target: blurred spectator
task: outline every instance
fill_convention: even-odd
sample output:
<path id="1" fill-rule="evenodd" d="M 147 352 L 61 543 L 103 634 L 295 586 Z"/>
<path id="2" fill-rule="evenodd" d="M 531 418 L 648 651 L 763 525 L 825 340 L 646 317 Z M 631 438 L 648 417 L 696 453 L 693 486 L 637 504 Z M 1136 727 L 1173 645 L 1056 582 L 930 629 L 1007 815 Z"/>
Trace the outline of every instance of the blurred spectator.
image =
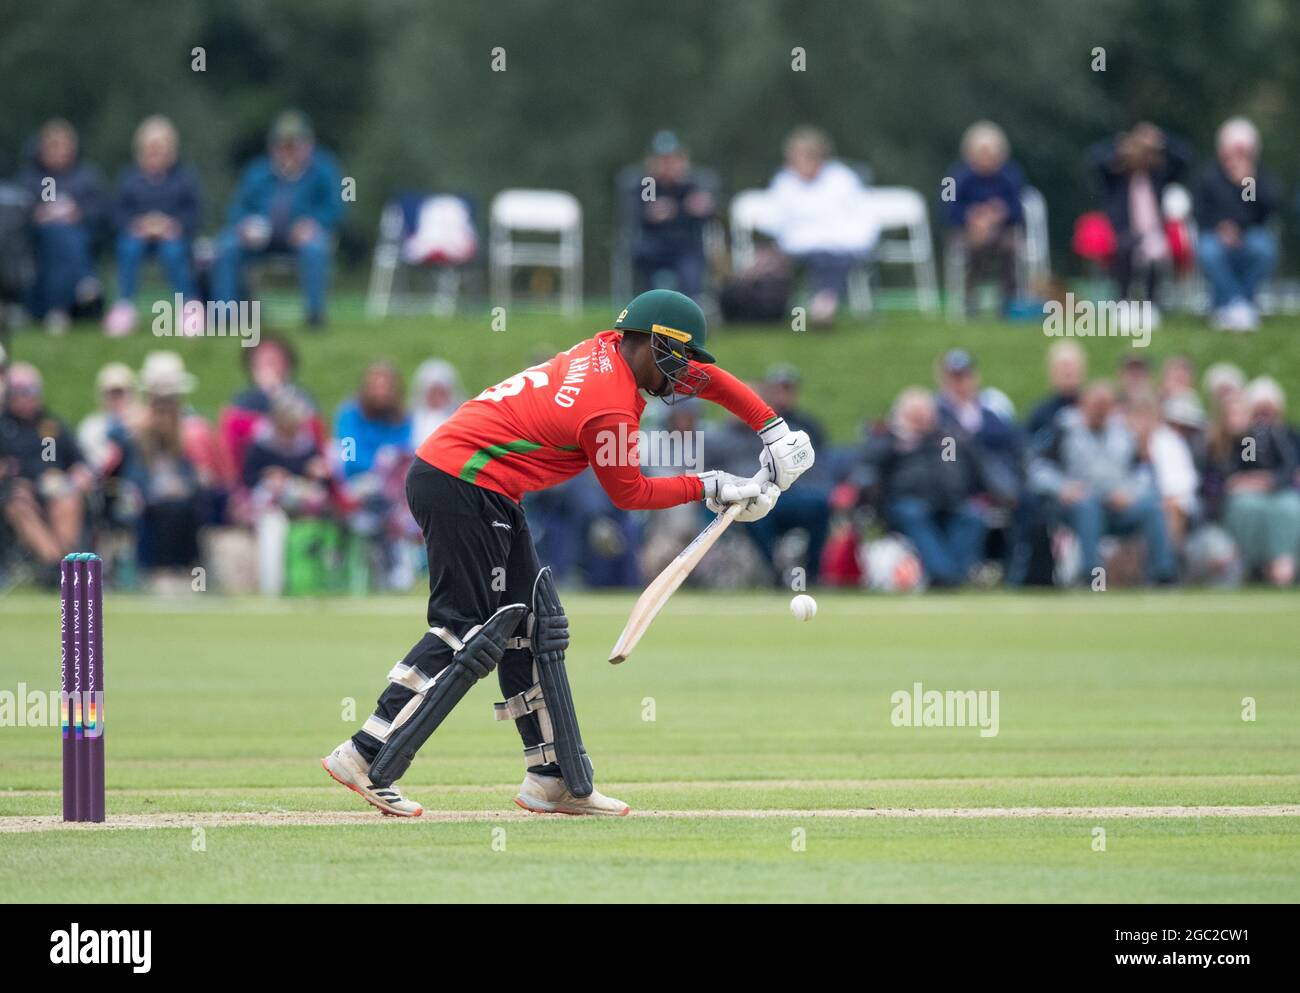
<path id="1" fill-rule="evenodd" d="M 986 463 L 984 472 L 996 481 L 993 490 L 1014 500 L 1020 493 L 1023 451 L 1023 442 L 1019 429 L 1014 420 L 1000 415 L 981 396 L 979 375 L 973 355 L 962 349 L 952 349 L 942 357 L 938 369 L 937 413 L 940 431 L 963 442 L 971 438 L 979 442 Z"/>
<path id="2" fill-rule="evenodd" d="M 417 368 L 411 392 L 411 419 L 412 425 L 411 444 L 415 449 L 435 430 L 452 415 L 465 399 L 456 369 L 451 363 L 440 359 L 428 359 Z"/>
<path id="3" fill-rule="evenodd" d="M 751 476 L 758 470 L 762 447 L 761 442 L 750 428 L 736 417 L 727 416 L 722 418 L 701 422 L 702 435 L 701 445 L 707 464 L 738 476 Z M 764 390 L 763 382 L 746 380 L 746 385 L 761 395 Z M 812 472 L 820 472 L 820 466 L 814 465 Z M 818 459 L 822 458 L 823 452 L 818 450 Z"/>
<path id="4" fill-rule="evenodd" d="M 745 531 L 754 539 L 768 564 L 777 568 L 777 545 L 779 540 L 797 528 L 806 534 L 806 549 L 802 557 L 806 580 L 810 584 L 817 581 L 829 524 L 829 488 L 825 482 L 826 474 L 815 465 L 796 485 L 783 493 L 776 505 L 766 517 L 751 524 Z M 828 465 L 824 457 L 830 454 L 825 442 L 826 436 L 822 423 L 799 406 L 801 379 L 798 369 L 781 363 L 768 370 L 760 392 L 776 413 L 794 430 L 807 431 L 816 451 L 823 454 L 823 465 Z M 778 582 L 783 582 L 784 576 L 777 575 Z M 755 471 L 752 467 L 746 474 L 751 475 Z"/>
<path id="5" fill-rule="evenodd" d="M 284 489 L 289 478 L 297 478 L 319 484 L 329 480 L 329 469 L 321 444 L 310 429 L 309 422 L 313 412 L 298 392 L 286 387 L 273 394 L 268 418 L 259 428 L 247 450 L 242 470 L 242 484 L 252 492 L 265 487 L 269 479 L 275 483 L 268 488 L 278 505 L 315 512 L 320 509 L 324 494 L 318 485 L 306 487 L 318 495 L 313 499 L 302 493 L 285 494 Z"/>
<path id="6" fill-rule="evenodd" d="M 1214 471 L 1223 479 L 1223 522 L 1237 542 L 1246 570 L 1262 574 L 1270 583 L 1286 587 L 1295 582 L 1297 550 L 1300 546 L 1300 493 L 1295 488 L 1297 457 L 1294 441 L 1282 420 L 1284 396 L 1275 381 L 1263 376 L 1251 383 L 1245 392 L 1225 397 L 1210 437 L 1210 455 Z"/>
<path id="7" fill-rule="evenodd" d="M 1204 477 L 1207 461 L 1206 438 L 1206 418 L 1205 411 L 1198 394 L 1193 390 L 1186 390 L 1172 394 L 1163 401 L 1162 414 L 1166 424 L 1180 436 L 1188 446 L 1198 476 Z"/>
<path id="8" fill-rule="evenodd" d="M 47 331 L 54 334 L 64 333 L 72 317 L 97 316 L 102 306 L 102 286 L 94 270 L 93 253 L 107 219 L 107 201 L 101 172 L 94 166 L 79 160 L 78 135 L 70 123 L 54 118 L 41 127 L 33 156 L 21 175 L 21 183 L 33 197 L 32 223 L 37 266 L 36 279 L 29 296 L 29 308 L 34 318 L 44 319 Z"/>
<path id="9" fill-rule="evenodd" d="M 407 453 L 413 451 L 411 439 L 411 417 L 404 408 L 399 374 L 391 362 L 373 362 L 365 371 L 356 397 L 345 402 L 340 408 L 335 421 L 335 437 L 342 453 L 342 473 L 348 479 L 372 469 L 381 450 L 388 448 Z"/>
<path id="10" fill-rule="evenodd" d="M 965 295 L 967 312 L 972 315 L 977 311 L 976 287 L 987 272 L 997 273 L 1001 293 L 1000 311 L 1004 314 L 1016 295 L 1016 260 L 1020 227 L 1024 218 L 1020 196 L 1026 182 L 1020 166 L 1010 159 L 1009 143 L 1003 130 L 992 121 L 978 121 L 967 129 L 961 140 L 961 161 L 950 166 L 948 173 L 954 180 L 953 197 L 943 204 L 951 248 L 958 248 L 965 256 Z"/>
<path id="11" fill-rule="evenodd" d="M 135 373 L 123 362 L 111 362 L 102 367 L 97 374 L 95 386 L 100 407 L 81 421 L 77 429 L 78 442 L 86 464 L 100 477 L 109 471 L 119 456 L 113 438 L 136 422 L 141 412 L 137 406 Z"/>
<path id="12" fill-rule="evenodd" d="M 1260 136 L 1251 121 L 1238 116 L 1223 123 L 1216 137 L 1216 161 L 1205 164 L 1194 185 L 1195 213 L 1199 231 L 1197 255 L 1212 289 L 1212 325 L 1219 330 L 1252 331 L 1258 328 L 1259 314 L 1256 297 L 1260 285 L 1271 275 L 1278 257 L 1277 235 L 1270 225 L 1280 207 L 1281 189 L 1276 179 L 1259 165 Z"/>
<path id="13" fill-rule="evenodd" d="M 525 495 L 524 503 L 539 556 L 552 568 L 558 581 L 579 581 L 590 587 L 635 586 L 640 579 L 636 556 L 642 545 L 641 515 L 615 508 L 591 470 L 587 469 L 559 485 Z M 658 529 L 667 522 L 657 519 L 646 521 L 647 529 Z M 683 546 L 679 539 L 673 542 L 674 554 Z M 686 411 L 676 410 L 674 416 L 681 418 L 689 416 Z"/>
<path id="14" fill-rule="evenodd" d="M 1139 463 L 1147 467 L 1164 513 L 1167 532 L 1175 550 L 1181 548 L 1191 522 L 1197 514 L 1199 479 L 1190 448 L 1183 436 L 1163 422 L 1159 401 L 1153 394 L 1144 393 L 1131 397 L 1126 413 L 1129 427 L 1136 441 L 1136 452 Z"/>
<path id="15" fill-rule="evenodd" d="M 318 439 L 323 442 L 325 432 L 311 396 L 297 382 L 297 355 L 291 344 L 279 336 L 264 332 L 255 348 L 240 350 L 249 381 L 248 385 L 234 396 L 230 404 L 222 410 L 220 417 L 220 436 L 233 461 L 237 475 L 241 475 L 246 448 L 258 427 L 270 411 L 271 397 L 284 387 L 292 388 L 312 411 L 309 423 Z"/>
<path id="16" fill-rule="evenodd" d="M 785 165 L 773 179 L 768 190 L 773 234 L 781 251 L 804 268 L 814 290 L 808 313 L 813 324 L 824 326 L 831 322 L 846 292 L 849 271 L 867 257 L 878 239 L 878 227 L 866 208 L 862 181 L 850 167 L 831 158 L 833 148 L 829 136 L 820 129 L 804 126 L 793 131 L 785 143 Z"/>
<path id="17" fill-rule="evenodd" d="M 666 272 L 672 279 L 672 288 L 695 298 L 702 289 L 707 265 L 703 242 L 704 224 L 716 214 L 717 206 L 713 191 L 703 187 L 693 175 L 688 152 L 673 132 L 661 131 L 654 135 L 646 160 L 647 176 L 654 180 L 653 197 L 647 198 L 641 185 L 636 188 L 634 212 L 637 228 L 632 254 L 636 277 L 635 293 L 660 285 L 659 277 Z"/>
<path id="18" fill-rule="evenodd" d="M 125 455 L 121 476 L 133 489 L 138 510 L 136 559 L 141 568 L 150 572 L 155 581 L 166 580 L 168 574 L 191 569 L 199 559 L 198 534 L 208 509 L 199 466 L 187 455 L 183 424 L 185 419 L 183 397 L 194 389 L 194 382 L 173 353 L 157 352 L 147 358 L 140 378 L 146 406 L 140 421 L 120 437 Z"/>
<path id="19" fill-rule="evenodd" d="M 365 370 L 357 396 L 341 405 L 335 420 L 335 450 L 340 458 L 348 526 L 353 534 L 368 541 L 376 555 L 375 572 L 382 573 L 389 588 L 406 590 L 414 580 L 414 552 L 420 536 L 405 502 L 404 483 L 412 452 L 412 418 L 403 406 L 401 377 L 390 362 L 374 362 Z"/>
<path id="20" fill-rule="evenodd" d="M 967 441 L 957 458 L 947 457 L 945 435 L 939 426 L 935 401 L 928 391 L 914 387 L 903 390 L 895 404 L 888 430 L 869 436 L 864 453 L 869 487 L 876 491 L 887 522 L 914 544 L 930 581 L 937 586 L 955 586 L 966 581 L 981 559 L 986 530 L 981 508 L 974 498 L 996 486 L 987 476 L 986 463 L 978 441 Z"/>
<path id="21" fill-rule="evenodd" d="M 1081 346 L 1072 341 L 1061 341 L 1053 344 L 1047 352 L 1047 374 L 1051 392 L 1034 408 L 1026 422 L 1026 431 L 1032 437 L 1051 425 L 1062 410 L 1073 406 L 1077 401 L 1079 391 L 1087 375 L 1087 357 Z"/>
<path id="22" fill-rule="evenodd" d="M 308 324 L 315 327 L 324 324 L 329 273 L 335 233 L 342 216 L 341 174 L 332 154 L 317 146 L 309 120 L 297 111 L 286 111 L 277 118 L 269 134 L 269 156 L 254 161 L 245 171 L 228 211 L 228 226 L 218 239 L 213 276 L 213 296 L 220 301 L 236 301 L 240 296 L 245 264 L 269 253 L 291 254 L 296 257 Z"/>
<path id="23" fill-rule="evenodd" d="M 545 506 L 544 537 L 538 540 L 539 555 L 599 577 L 604 585 L 638 585 L 643 576 L 655 576 L 702 528 L 707 514 L 699 504 L 683 504 L 650 514 L 615 509 L 589 469 L 561 486 L 527 496 L 530 521 L 534 506 Z M 645 476 L 663 476 L 699 471 L 700 464 L 717 465 L 721 456 L 711 442 L 723 430 L 730 436 L 730 417 L 725 428 L 701 424 L 699 417 L 703 401 L 687 399 L 668 406 L 650 406 L 642 423 L 643 437 L 639 439 L 638 456 Z M 750 475 L 757 469 L 758 447 L 744 455 Z M 564 505 L 545 500 L 549 493 L 563 494 Z M 757 443 L 757 436 L 738 420 L 751 442 Z M 707 584 L 712 577 L 703 572 L 694 579 Z M 751 542 L 744 545 L 758 559 Z"/>
<path id="24" fill-rule="evenodd" d="M 1081 582 L 1090 583 L 1101 563 L 1100 542 L 1104 536 L 1138 533 L 1145 539 L 1147 576 L 1153 581 L 1164 582 L 1174 580 L 1176 565 L 1159 496 L 1151 475 L 1139 472 L 1137 465 L 1137 440 L 1121 418 L 1115 415 L 1116 394 L 1109 382 L 1097 381 L 1085 388 L 1076 407 L 1063 411 L 1058 420 L 1059 429 L 1051 445 L 1031 463 L 1030 483 L 1037 492 L 1055 501 L 1060 517 L 1074 533 L 1079 546 Z"/>
<path id="25" fill-rule="evenodd" d="M 250 384 L 232 398 L 232 404 L 237 408 L 255 413 L 265 414 L 270 412 L 272 398 L 283 386 L 289 386 L 314 408 L 314 404 L 305 390 L 296 383 L 298 364 L 297 354 L 288 340 L 275 335 L 264 333 L 255 347 L 242 351 Z"/>
<path id="26" fill-rule="evenodd" d="M 42 568 L 39 578 L 44 582 L 57 582 L 58 563 L 63 556 L 81 547 L 85 514 L 85 497 L 94 480 L 85 465 L 73 434 L 62 421 L 44 407 L 42 378 L 35 366 L 18 361 L 8 369 L 5 406 L 0 415 L 0 500 L 5 518 L 21 546 L 36 556 Z"/>
<path id="27" fill-rule="evenodd" d="M 1196 370 L 1194 360 L 1186 355 L 1172 355 L 1165 359 L 1161 367 L 1159 393 L 1161 399 L 1167 399 L 1185 393 L 1196 393 Z"/>
<path id="28" fill-rule="evenodd" d="M 1047 353 L 1047 375 L 1051 392 L 1035 406 L 1025 424 L 1026 462 L 1045 451 L 1054 443 L 1058 420 L 1062 413 L 1074 409 L 1087 374 L 1087 354 L 1076 341 L 1064 340 L 1053 343 Z M 1014 528 L 1007 570 L 1007 581 L 1014 586 L 1030 585 L 1049 586 L 1054 582 L 1054 561 L 1052 535 L 1054 508 L 1051 500 L 1027 485 L 1021 490 L 1021 498 L 1014 515 Z"/>
<path id="29" fill-rule="evenodd" d="M 197 386 L 197 379 L 187 371 L 179 353 L 166 350 L 158 350 L 146 354 L 138 377 L 141 391 L 145 396 L 174 398 L 178 403 L 181 440 L 185 457 L 196 471 L 207 496 L 216 499 L 223 498 L 238 481 L 238 473 L 229 451 L 210 422 L 191 406 L 183 401 Z"/>
<path id="30" fill-rule="evenodd" d="M 258 546 L 259 588 L 263 594 L 278 595 L 284 590 L 286 550 L 291 520 L 322 515 L 329 509 L 330 471 L 320 442 L 309 423 L 313 412 L 300 392 L 283 385 L 271 396 L 269 416 L 259 426 L 245 454 L 241 478 L 246 496 L 243 514 L 253 526 Z"/>
<path id="31" fill-rule="evenodd" d="M 1089 167 L 1099 185 L 1103 208 L 1116 236 L 1116 249 L 1112 268 L 1117 298 L 1154 300 L 1157 279 L 1161 270 L 1171 259 L 1162 216 L 1162 195 L 1166 186 L 1181 179 L 1192 159 L 1189 146 L 1148 122 L 1143 122 L 1113 138 L 1097 143 L 1088 152 Z"/>
<path id="32" fill-rule="evenodd" d="M 821 452 L 827 450 L 825 428 L 819 419 L 801 406 L 802 377 L 797 367 L 786 363 L 777 363 L 768 369 L 758 391 L 779 416 L 785 419 L 791 430 L 802 430 L 808 434 L 816 451 Z M 818 471 L 816 465 L 811 472 Z"/>
<path id="33" fill-rule="evenodd" d="M 0 166 L 0 337 L 12 322 L 11 315 L 16 306 L 28 301 L 34 283 L 36 264 L 31 236 L 32 205 L 35 201 L 30 190 Z M 4 362 L 0 356 L 0 367 Z"/>
<path id="34" fill-rule="evenodd" d="M 1127 351 L 1122 355 L 1117 367 L 1118 399 L 1122 402 L 1127 402 L 1129 398 L 1152 392 L 1154 388 L 1151 366 L 1145 357 L 1133 351 Z"/>
<path id="35" fill-rule="evenodd" d="M 1212 364 L 1205 372 L 1202 380 L 1204 389 L 1210 400 L 1212 406 L 1216 412 L 1220 410 L 1224 402 L 1246 387 L 1246 375 L 1240 367 L 1232 363 L 1224 361 Z"/>
<path id="36" fill-rule="evenodd" d="M 191 268 L 190 247 L 199 222 L 200 194 L 198 177 L 189 166 L 179 161 L 179 136 L 170 119 L 156 115 L 145 119 L 137 128 L 134 138 L 134 164 L 123 172 L 119 182 L 114 221 L 117 232 L 118 300 L 105 319 L 105 330 L 113 336 L 128 334 L 135 326 L 137 315 L 133 300 L 137 290 L 139 268 L 151 253 L 156 254 L 173 293 L 181 295 L 188 303 L 184 317 L 188 331 L 202 330 L 202 305 L 198 298 Z"/>

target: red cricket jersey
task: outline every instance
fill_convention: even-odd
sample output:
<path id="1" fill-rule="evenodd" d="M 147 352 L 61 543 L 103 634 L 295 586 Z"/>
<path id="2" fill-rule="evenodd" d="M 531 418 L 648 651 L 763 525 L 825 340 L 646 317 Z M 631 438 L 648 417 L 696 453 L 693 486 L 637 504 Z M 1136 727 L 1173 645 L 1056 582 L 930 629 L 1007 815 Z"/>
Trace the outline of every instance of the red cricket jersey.
<path id="1" fill-rule="evenodd" d="M 618 348 L 622 332 L 607 330 L 486 390 L 467 402 L 420 445 L 416 455 L 431 465 L 468 482 L 499 492 L 518 502 L 524 493 L 544 489 L 567 480 L 593 463 L 600 482 L 618 508 L 655 509 L 702 499 L 702 485 L 698 476 L 645 477 L 641 472 L 635 446 L 636 433 L 646 402 Z M 700 367 L 711 377 L 698 396 L 717 402 L 757 431 L 776 414 L 747 385 L 715 365 Z M 594 454 L 612 437 L 630 438 L 632 447 L 616 465 L 607 465 Z"/>

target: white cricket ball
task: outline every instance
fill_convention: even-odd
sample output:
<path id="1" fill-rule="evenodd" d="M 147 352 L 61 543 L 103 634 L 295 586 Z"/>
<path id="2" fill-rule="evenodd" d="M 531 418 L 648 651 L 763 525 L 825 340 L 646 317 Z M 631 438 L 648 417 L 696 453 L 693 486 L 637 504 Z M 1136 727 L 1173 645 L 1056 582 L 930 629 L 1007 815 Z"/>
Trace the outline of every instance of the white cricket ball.
<path id="1" fill-rule="evenodd" d="M 797 620 L 804 621 L 810 620 L 817 614 L 817 601 L 809 594 L 799 594 L 792 598 L 790 605 L 790 611 Z"/>

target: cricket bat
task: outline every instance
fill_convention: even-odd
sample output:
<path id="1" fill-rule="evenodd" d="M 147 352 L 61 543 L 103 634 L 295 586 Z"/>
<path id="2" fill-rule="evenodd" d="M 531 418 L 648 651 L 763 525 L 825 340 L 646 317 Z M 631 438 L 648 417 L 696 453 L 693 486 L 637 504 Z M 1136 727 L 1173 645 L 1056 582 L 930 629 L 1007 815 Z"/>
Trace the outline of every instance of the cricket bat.
<path id="1" fill-rule="evenodd" d="M 743 508 L 743 502 L 730 505 L 703 529 L 646 588 L 635 603 L 628 621 L 612 650 L 609 659 L 610 664 L 620 664 L 630 655 L 656 616 L 703 557 L 732 523 Z"/>

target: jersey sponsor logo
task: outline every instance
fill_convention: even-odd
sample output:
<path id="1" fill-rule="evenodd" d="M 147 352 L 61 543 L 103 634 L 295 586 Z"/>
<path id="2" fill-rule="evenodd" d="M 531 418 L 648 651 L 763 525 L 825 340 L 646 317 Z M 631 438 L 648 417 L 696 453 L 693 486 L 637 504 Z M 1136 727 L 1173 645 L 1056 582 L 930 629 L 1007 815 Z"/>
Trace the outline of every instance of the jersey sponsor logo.
<path id="1" fill-rule="evenodd" d="M 593 354 L 593 358 L 598 372 L 604 374 L 612 372 L 613 368 L 613 364 L 610 355 L 610 350 L 608 342 L 603 340 L 598 340 L 596 348 Z"/>

